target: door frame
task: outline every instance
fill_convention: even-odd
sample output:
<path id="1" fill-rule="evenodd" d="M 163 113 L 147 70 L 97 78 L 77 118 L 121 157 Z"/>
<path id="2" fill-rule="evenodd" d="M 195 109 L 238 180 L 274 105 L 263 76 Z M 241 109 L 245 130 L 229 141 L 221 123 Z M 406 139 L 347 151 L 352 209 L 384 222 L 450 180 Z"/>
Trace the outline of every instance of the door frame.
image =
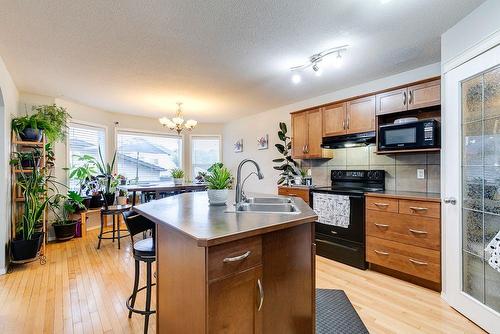
<path id="1" fill-rule="evenodd" d="M 485 52 L 454 68 L 443 75 L 442 95 L 444 99 L 442 117 L 442 133 L 441 176 L 442 181 L 441 190 L 443 198 L 452 197 L 458 201 L 456 205 L 442 204 L 442 288 L 442 297 L 451 306 L 483 328 L 493 333 L 500 333 L 498 326 L 500 322 L 500 313 L 473 298 L 462 291 L 462 166 L 462 135 L 461 112 L 461 82 L 500 64 L 500 44 Z"/>

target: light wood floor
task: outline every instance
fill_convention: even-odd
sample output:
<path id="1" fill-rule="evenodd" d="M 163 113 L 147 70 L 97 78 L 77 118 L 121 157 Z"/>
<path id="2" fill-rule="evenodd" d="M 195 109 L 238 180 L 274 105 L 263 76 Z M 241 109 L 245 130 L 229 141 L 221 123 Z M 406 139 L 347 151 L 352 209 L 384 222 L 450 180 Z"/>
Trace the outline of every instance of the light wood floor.
<path id="1" fill-rule="evenodd" d="M 133 279 L 133 261 L 128 237 L 124 240 L 121 251 L 109 241 L 103 241 L 100 251 L 96 250 L 96 231 L 91 231 L 85 239 L 75 239 L 69 242 L 49 244 L 46 265 L 33 263 L 19 267 L 13 267 L 8 274 L 0 277 L 0 333 L 142 333 L 143 317 L 136 314 L 129 320 L 125 302 L 131 291 Z M 341 289 L 345 291 L 371 333 L 483 333 L 479 328 L 445 304 L 437 293 L 375 272 L 358 270 L 323 258 L 317 257 L 317 287 Z M 155 332 L 154 315 L 151 319 L 150 334 Z M 143 306 L 143 300 L 138 300 L 138 305 Z"/>

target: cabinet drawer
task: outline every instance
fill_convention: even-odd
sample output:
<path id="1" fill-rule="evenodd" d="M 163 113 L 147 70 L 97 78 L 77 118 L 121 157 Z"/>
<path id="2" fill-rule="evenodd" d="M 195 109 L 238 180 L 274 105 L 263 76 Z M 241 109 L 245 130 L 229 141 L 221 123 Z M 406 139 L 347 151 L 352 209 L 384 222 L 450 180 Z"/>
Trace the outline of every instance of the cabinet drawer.
<path id="1" fill-rule="evenodd" d="M 208 279 L 212 280 L 245 270 L 261 264 L 262 262 L 262 240 L 260 236 L 235 241 L 211 247 L 208 248 Z"/>
<path id="2" fill-rule="evenodd" d="M 292 197 L 297 197 L 301 198 L 307 203 L 309 203 L 309 189 L 307 188 L 295 188 L 279 187 L 278 190 L 278 194 L 280 195 Z"/>
<path id="3" fill-rule="evenodd" d="M 397 213 L 398 211 L 398 200 L 396 199 L 388 198 L 376 197 L 372 197 L 368 196 L 367 198 L 366 196 L 366 208 L 370 210 L 375 210 L 387 212 L 392 212 Z"/>
<path id="4" fill-rule="evenodd" d="M 374 211 L 375 210 L 367 210 L 366 215 L 366 231 L 367 235 L 421 247 L 440 250 L 440 220 L 435 218 L 425 217 L 420 217 L 395 213 Z"/>
<path id="5" fill-rule="evenodd" d="M 413 246 L 369 236 L 367 236 L 366 257 L 368 262 L 405 273 L 431 281 L 436 282 L 440 282 L 441 273 L 440 268 L 440 252 L 435 250 L 431 250 L 419 247 Z"/>
<path id="6" fill-rule="evenodd" d="M 399 213 L 427 217 L 440 218 L 440 203 L 436 202 L 415 201 L 409 200 L 399 200 Z"/>

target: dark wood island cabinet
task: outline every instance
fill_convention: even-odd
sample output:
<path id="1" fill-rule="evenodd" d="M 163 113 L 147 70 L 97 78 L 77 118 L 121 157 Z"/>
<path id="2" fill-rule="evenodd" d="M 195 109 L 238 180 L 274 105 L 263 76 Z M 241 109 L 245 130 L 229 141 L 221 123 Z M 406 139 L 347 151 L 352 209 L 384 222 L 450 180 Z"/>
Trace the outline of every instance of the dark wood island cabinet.
<path id="1" fill-rule="evenodd" d="M 227 207 L 208 206 L 206 192 L 198 192 L 179 195 L 140 205 L 133 208 L 155 222 L 157 227 L 157 333 L 315 333 L 314 224 L 317 215 L 300 199 L 293 199 L 301 212 L 297 214 L 283 214 L 243 213 L 227 212 L 234 205 L 229 200 Z"/>

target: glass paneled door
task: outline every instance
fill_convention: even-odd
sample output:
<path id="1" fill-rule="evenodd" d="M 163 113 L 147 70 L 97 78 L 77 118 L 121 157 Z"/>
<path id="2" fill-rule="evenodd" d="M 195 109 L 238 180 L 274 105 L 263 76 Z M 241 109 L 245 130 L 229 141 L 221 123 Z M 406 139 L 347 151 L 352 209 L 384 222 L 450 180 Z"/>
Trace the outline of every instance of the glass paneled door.
<path id="1" fill-rule="evenodd" d="M 443 208 L 443 295 L 451 305 L 489 332 L 500 333 L 500 92 L 500 46 L 499 46 L 446 73 L 444 77 L 445 97 L 442 126 L 443 132 L 443 191 L 445 204 Z"/>

